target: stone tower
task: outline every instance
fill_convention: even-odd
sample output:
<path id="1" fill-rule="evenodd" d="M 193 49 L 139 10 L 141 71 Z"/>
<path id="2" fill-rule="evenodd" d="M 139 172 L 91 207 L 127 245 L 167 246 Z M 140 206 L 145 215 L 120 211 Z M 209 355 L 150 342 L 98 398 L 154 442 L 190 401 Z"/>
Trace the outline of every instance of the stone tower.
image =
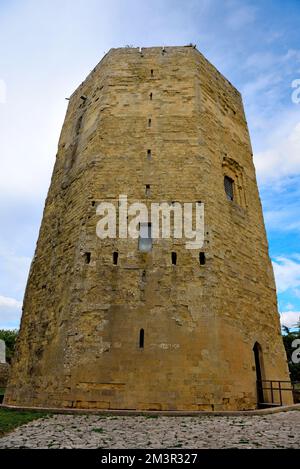
<path id="1" fill-rule="evenodd" d="M 275 287 L 252 157 L 251 146 L 240 93 L 192 46 L 111 49 L 71 97 L 59 142 L 57 157 L 26 291 L 19 340 L 5 401 L 6 405 L 111 409 L 212 410 L 253 409 L 262 398 L 257 392 L 256 379 L 290 380 L 281 337 Z M 200 250 L 186 249 L 182 239 L 157 239 L 149 252 L 141 252 L 137 239 L 100 239 L 96 236 L 97 206 L 101 201 L 117 201 L 120 194 L 126 194 L 129 201 L 156 202 L 203 202 L 205 209 L 205 242 Z M 283 392 L 284 403 L 291 403 L 291 393 Z"/>

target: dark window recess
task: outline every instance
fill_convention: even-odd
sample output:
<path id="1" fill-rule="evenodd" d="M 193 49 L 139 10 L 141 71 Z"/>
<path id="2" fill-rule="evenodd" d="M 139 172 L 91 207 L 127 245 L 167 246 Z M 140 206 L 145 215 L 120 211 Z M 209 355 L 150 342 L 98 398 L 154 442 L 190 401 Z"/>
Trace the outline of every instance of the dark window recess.
<path id="1" fill-rule="evenodd" d="M 172 265 L 176 265 L 177 263 L 177 253 L 175 252 L 173 252 L 171 253 Z"/>
<path id="2" fill-rule="evenodd" d="M 147 151 L 147 156 L 148 160 L 150 160 L 152 156 L 151 151 L 149 148 Z"/>
<path id="3" fill-rule="evenodd" d="M 262 380 L 263 378 L 261 362 L 262 356 L 262 350 L 260 345 L 257 341 L 254 345 L 253 350 L 254 354 L 255 366 L 257 382 L 257 393 L 258 403 L 263 403 L 264 401 L 264 396 Z"/>
<path id="4" fill-rule="evenodd" d="M 146 184 L 145 189 L 145 194 L 146 196 L 150 196 L 150 185 L 148 184 Z"/>
<path id="5" fill-rule="evenodd" d="M 154 71 L 155 70 L 151 69 L 151 77 L 155 76 L 154 75 Z"/>
<path id="6" fill-rule="evenodd" d="M 206 261 L 206 257 L 204 252 L 200 252 L 199 255 L 199 259 L 200 265 L 205 265 Z"/>
<path id="7" fill-rule="evenodd" d="M 224 186 L 226 195 L 228 200 L 233 200 L 234 196 L 233 186 L 234 182 L 230 177 L 226 176 L 224 178 Z"/>
<path id="8" fill-rule="evenodd" d="M 147 271 L 143 270 L 142 275 L 142 282 L 145 282 L 146 280 L 146 272 Z"/>
<path id="9" fill-rule="evenodd" d="M 152 121 L 150 117 L 148 120 L 148 127 L 152 127 L 151 126 Z"/>
<path id="10" fill-rule="evenodd" d="M 116 265 L 118 264 L 118 252 L 113 252 L 113 264 Z"/>
<path id="11" fill-rule="evenodd" d="M 139 339 L 139 346 L 140 348 L 144 348 L 144 329 L 142 329 L 140 330 Z"/>
<path id="12" fill-rule="evenodd" d="M 92 201 L 92 206 L 95 206 L 95 201 Z"/>
<path id="13" fill-rule="evenodd" d="M 152 91 L 149 96 L 150 100 L 152 100 L 153 96 L 153 95 Z"/>
<path id="14" fill-rule="evenodd" d="M 89 264 L 91 259 L 91 254 L 90 252 L 86 252 L 84 255 L 84 259 L 86 264 Z"/>

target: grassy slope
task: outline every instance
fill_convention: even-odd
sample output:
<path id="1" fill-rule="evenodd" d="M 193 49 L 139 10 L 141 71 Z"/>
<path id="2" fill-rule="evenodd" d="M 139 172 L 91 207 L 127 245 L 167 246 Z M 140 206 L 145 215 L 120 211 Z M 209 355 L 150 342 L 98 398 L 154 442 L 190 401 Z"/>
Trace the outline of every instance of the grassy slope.
<path id="1" fill-rule="evenodd" d="M 36 419 L 41 418 L 45 418 L 49 414 L 42 412 L 18 411 L 6 409 L 0 409 L 0 436 L 4 436 L 4 433 L 8 432 L 21 425 L 29 422 Z"/>

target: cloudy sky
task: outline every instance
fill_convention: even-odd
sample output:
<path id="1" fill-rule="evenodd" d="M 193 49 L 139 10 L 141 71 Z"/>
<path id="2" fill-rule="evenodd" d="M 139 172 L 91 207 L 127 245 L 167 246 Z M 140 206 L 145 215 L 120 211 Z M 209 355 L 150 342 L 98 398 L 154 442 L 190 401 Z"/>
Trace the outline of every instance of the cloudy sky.
<path id="1" fill-rule="evenodd" d="M 0 0 L 0 270 L 0 328 L 18 327 L 22 300 L 30 262 L 33 255 L 46 194 L 50 181 L 60 131 L 66 110 L 68 97 L 110 48 L 123 46 L 184 45 L 192 42 L 242 92 L 253 145 L 259 185 L 278 291 L 279 307 L 285 325 L 293 325 L 300 316 L 300 56 L 300 0 L 160 0 Z"/>

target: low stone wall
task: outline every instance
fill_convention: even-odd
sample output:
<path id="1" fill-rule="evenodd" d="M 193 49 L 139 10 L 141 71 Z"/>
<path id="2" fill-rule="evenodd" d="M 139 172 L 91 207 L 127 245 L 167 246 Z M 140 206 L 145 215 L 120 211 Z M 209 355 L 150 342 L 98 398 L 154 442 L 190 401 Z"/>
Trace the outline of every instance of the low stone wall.
<path id="1" fill-rule="evenodd" d="M 6 363 L 0 363 L 0 388 L 5 388 L 7 384 L 10 369 L 10 365 Z"/>

